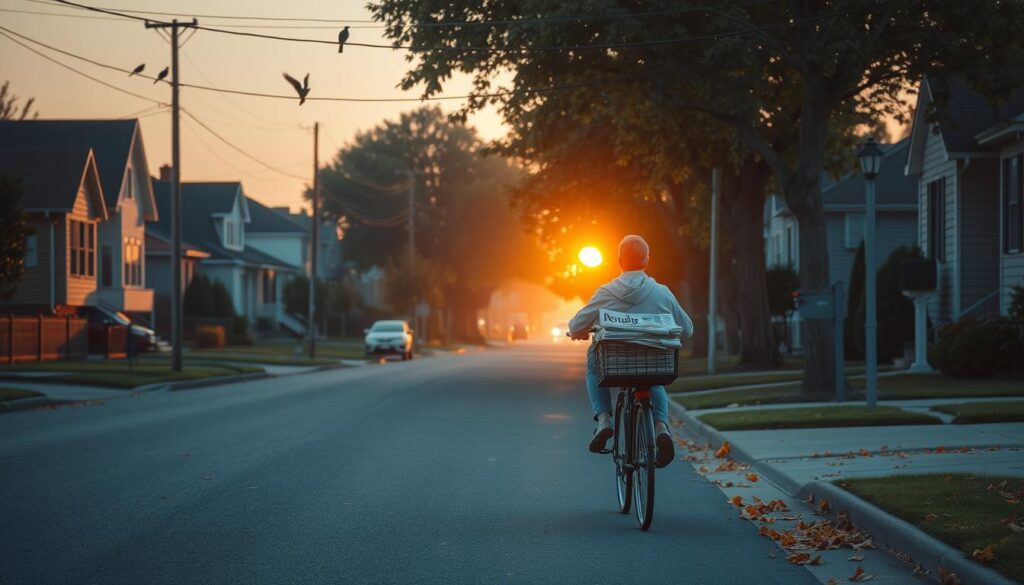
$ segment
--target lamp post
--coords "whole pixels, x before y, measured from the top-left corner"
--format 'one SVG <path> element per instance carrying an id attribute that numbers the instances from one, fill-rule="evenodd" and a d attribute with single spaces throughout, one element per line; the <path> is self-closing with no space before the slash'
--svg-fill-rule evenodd
<path id="1" fill-rule="evenodd" d="M 883 153 L 873 138 L 869 137 L 857 152 L 862 172 L 865 179 L 865 207 L 864 230 L 865 260 L 865 307 L 866 311 L 865 332 L 866 386 L 866 403 L 868 407 L 876 407 L 877 397 L 877 338 L 876 293 L 875 210 L 875 180 L 878 175 L 882 159 Z"/>

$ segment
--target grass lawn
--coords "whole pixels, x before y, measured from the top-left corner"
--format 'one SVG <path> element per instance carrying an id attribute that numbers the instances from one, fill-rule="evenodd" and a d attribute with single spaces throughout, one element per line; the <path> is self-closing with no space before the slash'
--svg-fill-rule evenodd
<path id="1" fill-rule="evenodd" d="M 148 358 L 140 360 L 132 366 L 125 360 L 87 361 L 61 361 L 37 363 L 23 363 L 0 367 L 0 373 L 7 371 L 42 371 L 55 373 L 51 380 L 69 383 L 127 388 L 158 382 L 201 379 L 249 373 L 263 372 L 262 368 L 251 366 L 235 366 L 223 364 L 199 364 L 186 362 L 183 372 L 171 372 L 169 360 Z M 47 381 L 47 376 L 33 377 L 33 381 Z"/>
<path id="2" fill-rule="evenodd" d="M 703 414 L 697 417 L 703 422 L 722 431 L 735 430 L 748 430 L 874 426 L 933 424 L 942 424 L 938 418 L 925 414 L 910 412 L 894 407 L 878 407 L 871 409 L 861 406 L 832 406 L 828 407 L 799 408 L 735 411 Z"/>
<path id="3" fill-rule="evenodd" d="M 898 374 L 878 378 L 879 398 L 885 400 L 933 398 L 986 397 L 1024 396 L 1024 378 L 1002 378 L 980 379 L 954 378 L 938 375 Z M 767 403 L 790 403 L 833 400 L 834 395 L 817 394 L 813 395 L 803 394 L 799 381 L 774 387 L 738 389 L 693 396 L 683 394 L 672 397 L 689 409 L 698 409 L 724 407 L 732 404 L 747 405 Z M 855 400 L 863 395 L 864 379 L 848 380 L 847 400 Z M 675 388 L 681 381 L 677 380 L 669 389 Z"/>
<path id="4" fill-rule="evenodd" d="M 994 422 L 1015 422 L 1024 421 L 1024 401 L 988 401 L 982 402 L 938 405 L 930 409 L 955 416 L 954 424 L 989 423 Z"/>
<path id="5" fill-rule="evenodd" d="M 0 402 L 4 402 L 24 398 L 39 396 L 43 396 L 43 394 L 33 391 L 28 390 L 4 387 L 0 387 Z"/>
<path id="6" fill-rule="evenodd" d="M 1012 580 L 1024 582 L 1024 532 L 1015 532 L 1004 520 L 1016 517 L 1016 526 L 1021 526 L 1021 494 L 1024 490 L 1024 479 L 951 474 L 947 475 L 923 475 L 839 480 L 837 485 L 905 520 L 969 555 L 992 544 L 994 555 L 993 568 Z M 1019 503 L 1009 503 L 1005 494 L 1014 494 Z"/>
<path id="7" fill-rule="evenodd" d="M 228 347 L 221 350 L 194 350 L 184 354 L 189 361 L 220 362 L 228 361 L 241 363 L 264 364 L 287 366 L 305 366 L 338 365 L 338 359 L 326 359 L 319 357 L 313 361 L 303 356 L 291 356 L 268 353 L 245 353 L 243 348 Z"/>

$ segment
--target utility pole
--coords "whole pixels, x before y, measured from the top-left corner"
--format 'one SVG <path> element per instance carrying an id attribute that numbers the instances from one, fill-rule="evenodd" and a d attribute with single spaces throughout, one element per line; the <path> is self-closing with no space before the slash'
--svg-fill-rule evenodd
<path id="1" fill-rule="evenodd" d="M 410 169 L 405 171 L 408 183 L 408 216 L 407 220 L 408 240 L 408 258 L 410 283 L 415 287 L 415 222 L 416 172 Z M 413 291 L 410 315 L 410 324 L 413 329 L 417 329 L 416 318 L 417 298 L 415 293 L 419 291 Z M 414 336 L 414 340 L 419 338 L 419 334 Z"/>
<path id="2" fill-rule="evenodd" d="M 313 189 L 311 205 L 312 209 L 311 228 L 310 257 L 311 266 L 310 271 L 308 321 L 309 343 L 309 356 L 311 360 L 316 358 L 316 326 L 315 317 L 317 270 L 318 234 L 319 230 L 318 221 L 319 182 L 318 177 L 318 146 L 319 124 L 317 121 L 314 125 L 314 142 Z"/>
<path id="3" fill-rule="evenodd" d="M 179 45 L 179 29 L 195 27 L 198 23 L 194 17 L 191 22 L 179 22 L 176 18 L 170 23 L 145 23 L 145 28 L 150 29 L 171 28 L 172 70 L 172 159 L 171 182 L 172 277 L 171 314 L 172 371 L 182 371 L 183 320 L 182 311 L 183 284 L 182 279 L 182 238 L 180 152 L 180 108 Z"/>
<path id="4" fill-rule="evenodd" d="M 714 374 L 716 370 L 717 299 L 718 225 L 717 219 L 718 211 L 718 191 L 720 187 L 720 169 L 716 168 L 712 169 L 711 188 L 710 248 L 708 322 L 708 337 L 707 370 L 708 374 Z"/>

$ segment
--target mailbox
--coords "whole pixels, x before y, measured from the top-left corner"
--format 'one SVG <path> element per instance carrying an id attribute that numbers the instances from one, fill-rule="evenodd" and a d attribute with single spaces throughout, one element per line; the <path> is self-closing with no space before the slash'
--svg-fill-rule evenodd
<path id="1" fill-rule="evenodd" d="M 937 288 L 937 264 L 935 259 L 912 259 L 903 261 L 901 265 L 900 278 L 900 291 L 935 291 Z"/>
<path id="2" fill-rule="evenodd" d="M 796 306 L 802 319 L 813 320 L 840 320 L 846 318 L 846 304 L 841 283 L 837 283 L 825 291 L 812 292 L 800 291 L 795 297 Z"/>

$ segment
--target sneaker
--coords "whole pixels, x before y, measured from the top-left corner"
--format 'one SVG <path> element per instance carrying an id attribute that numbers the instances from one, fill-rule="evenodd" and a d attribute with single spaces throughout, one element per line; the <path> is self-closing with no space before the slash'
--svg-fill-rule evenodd
<path id="1" fill-rule="evenodd" d="M 614 431 L 610 419 L 603 418 L 599 420 L 593 436 L 589 444 L 589 450 L 594 453 L 599 453 L 606 448 L 608 440 L 614 435 Z"/>
<path id="2" fill-rule="evenodd" d="M 674 459 L 674 442 L 671 434 L 667 429 L 658 432 L 656 439 L 656 468 L 663 468 L 670 464 Z"/>

